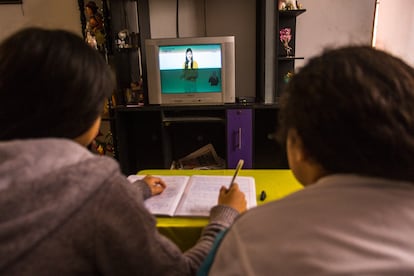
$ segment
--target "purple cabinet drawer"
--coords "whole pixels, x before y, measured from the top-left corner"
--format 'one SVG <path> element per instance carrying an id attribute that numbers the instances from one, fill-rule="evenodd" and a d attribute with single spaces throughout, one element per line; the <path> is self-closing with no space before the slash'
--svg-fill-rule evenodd
<path id="1" fill-rule="evenodd" d="M 244 168 L 252 168 L 252 109 L 228 109 L 226 113 L 227 131 L 227 168 L 235 168 L 240 158 L 244 160 Z"/>

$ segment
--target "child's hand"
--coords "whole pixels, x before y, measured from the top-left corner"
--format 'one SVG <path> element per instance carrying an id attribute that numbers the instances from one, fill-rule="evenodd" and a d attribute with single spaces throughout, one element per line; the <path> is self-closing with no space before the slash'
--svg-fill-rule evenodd
<path id="1" fill-rule="evenodd" d="M 148 186 L 150 188 L 152 196 L 153 195 L 157 195 L 163 192 L 167 186 L 166 185 L 166 184 L 161 178 L 152 176 L 150 175 L 148 175 L 144 177 L 143 180 Z"/>
<path id="2" fill-rule="evenodd" d="M 225 186 L 221 186 L 218 202 L 219 205 L 226 205 L 231 207 L 235 209 L 240 213 L 246 212 L 247 208 L 247 202 L 245 198 L 245 194 L 240 190 L 238 185 L 237 183 L 233 183 L 228 190 Z"/>

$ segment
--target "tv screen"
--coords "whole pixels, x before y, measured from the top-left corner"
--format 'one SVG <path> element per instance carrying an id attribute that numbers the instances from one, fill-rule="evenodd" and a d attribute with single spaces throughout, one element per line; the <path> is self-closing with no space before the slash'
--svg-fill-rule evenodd
<path id="1" fill-rule="evenodd" d="M 161 93 L 165 94 L 172 93 L 182 93 L 202 91 L 207 93 L 210 92 L 221 92 L 221 48 L 221 44 L 208 44 L 204 45 L 191 45 L 159 46 L 159 60 L 161 84 Z"/>
<path id="2" fill-rule="evenodd" d="M 146 40 L 148 79 L 148 92 L 150 104 L 216 104 L 231 103 L 235 101 L 235 86 L 234 37 L 204 37 L 198 38 L 158 39 Z"/>

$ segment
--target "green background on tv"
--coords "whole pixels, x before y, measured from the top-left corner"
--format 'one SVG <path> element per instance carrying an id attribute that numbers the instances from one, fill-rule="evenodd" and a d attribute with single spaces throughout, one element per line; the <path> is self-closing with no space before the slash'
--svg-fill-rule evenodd
<path id="1" fill-rule="evenodd" d="M 221 85 L 222 87 L 221 78 L 221 68 L 204 68 L 202 69 L 197 69 L 198 75 L 196 81 L 188 81 L 183 78 L 183 73 L 184 69 L 165 70 L 161 70 L 160 76 L 161 78 L 161 89 L 162 93 L 167 94 L 172 94 L 194 92 L 222 92 Z M 208 81 L 213 74 L 213 72 L 216 72 L 216 76 L 220 79 L 217 85 L 213 85 Z"/>

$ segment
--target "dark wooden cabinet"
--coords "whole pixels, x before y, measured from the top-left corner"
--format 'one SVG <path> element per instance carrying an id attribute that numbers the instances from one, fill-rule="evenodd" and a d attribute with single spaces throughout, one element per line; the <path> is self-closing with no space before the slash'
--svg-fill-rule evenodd
<path id="1" fill-rule="evenodd" d="M 277 121 L 278 113 L 278 108 L 273 105 L 261 105 L 260 107 L 255 109 L 254 115 L 253 136 L 253 152 L 254 150 L 253 158 L 254 168 L 259 169 L 284 168 L 288 168 L 288 164 L 284 145 L 279 144 L 276 140 L 276 133 L 278 129 Z"/>
<path id="2" fill-rule="evenodd" d="M 148 109 L 141 109 L 133 110 L 133 108 L 115 108 L 114 113 L 115 119 L 115 123 L 117 130 L 114 134 L 116 141 L 116 157 L 120 164 L 122 171 L 126 174 L 132 174 L 141 169 L 154 168 L 167 168 L 168 157 L 165 153 L 165 146 L 163 146 L 162 119 L 161 114 L 158 110 Z"/>
<path id="3" fill-rule="evenodd" d="M 206 145 L 211 143 L 219 156 L 225 160 L 226 168 L 235 168 L 239 159 L 244 159 L 245 163 L 244 168 L 287 168 L 286 156 L 284 152 L 274 139 L 274 134 L 277 128 L 277 106 L 256 104 L 250 105 L 236 105 L 202 106 L 155 106 L 133 107 L 116 107 L 114 113 L 116 126 L 117 156 L 124 174 L 131 174 L 144 169 L 168 169 L 173 162 Z"/>

